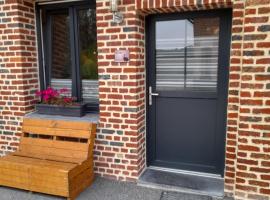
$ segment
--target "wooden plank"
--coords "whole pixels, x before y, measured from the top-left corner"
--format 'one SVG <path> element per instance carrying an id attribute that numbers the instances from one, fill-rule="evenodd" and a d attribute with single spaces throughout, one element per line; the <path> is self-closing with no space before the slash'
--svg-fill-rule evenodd
<path id="1" fill-rule="evenodd" d="M 30 145 L 44 147 L 54 148 L 59 149 L 63 149 L 77 151 L 81 151 L 82 153 L 87 152 L 89 148 L 89 144 L 87 143 L 83 143 L 66 141 L 52 140 L 46 139 L 32 138 L 26 137 L 22 137 L 20 143 L 22 145 Z"/>
<path id="2" fill-rule="evenodd" d="M 44 176 L 44 174 L 48 177 L 52 177 L 59 178 L 63 180 L 67 180 L 67 175 L 68 173 L 64 171 L 58 170 L 52 170 L 52 168 L 46 168 L 32 167 L 31 170 L 32 175 L 30 176 L 42 176 L 40 177 Z"/>
<path id="3" fill-rule="evenodd" d="M 30 183 L 36 185 L 46 185 L 50 186 L 55 185 L 59 185 L 64 188 L 67 188 L 68 182 L 67 175 L 65 179 L 61 177 L 55 177 L 44 173 L 44 174 L 37 173 L 39 174 L 32 173 L 26 172 L 28 173 L 17 173 L 16 175 L 11 173 L 12 171 L 13 173 L 16 171 L 12 170 L 9 172 L 4 172 L 1 169 L 0 171 L 4 173 L 2 173 L 0 177 L 1 180 L 9 181 L 15 183 L 22 183 L 26 184 Z"/>
<path id="4" fill-rule="evenodd" d="M 17 152 L 16 152 L 11 155 L 4 157 L 1 160 L 0 164 L 1 166 L 6 164 L 9 167 L 16 166 L 14 167 L 19 166 L 19 168 L 23 168 L 23 166 L 26 170 L 33 166 L 38 167 L 42 169 L 47 168 L 55 168 L 64 171 L 68 171 L 74 168 L 77 164 L 71 163 L 60 162 L 52 161 L 45 160 L 26 157 L 16 156 L 12 156 L 15 154 L 17 154 Z"/>
<path id="5" fill-rule="evenodd" d="M 71 199 L 75 199 L 79 194 L 93 183 L 94 179 L 94 174 L 92 170 L 93 169 L 86 169 L 81 173 L 74 177 L 70 180 L 70 184 L 69 189 L 70 187 L 69 196 Z"/>
<path id="6" fill-rule="evenodd" d="M 45 147 L 38 146 L 32 145 L 27 145 L 21 144 L 20 147 L 20 152 L 23 152 L 27 154 L 27 152 L 30 156 L 32 152 L 37 152 L 42 156 L 46 157 L 47 156 L 52 156 L 69 158 L 86 159 L 88 154 L 87 152 L 78 151 L 70 150 L 60 149 Z"/>
<path id="7" fill-rule="evenodd" d="M 55 127 L 56 128 L 70 129 L 81 130 L 91 131 L 92 127 L 93 124 L 86 121 L 85 122 L 79 121 L 71 121 L 57 120 Z"/>
<path id="8" fill-rule="evenodd" d="M 14 169 L 2 168 L 0 168 L 1 175 L 0 176 L 2 178 L 5 176 L 10 177 L 8 178 L 13 179 L 13 177 L 19 177 L 29 179 L 28 173 L 29 174 L 30 170 L 32 174 L 31 177 L 36 177 L 36 179 L 42 179 L 42 177 L 52 177 L 52 181 L 54 179 L 59 179 L 65 181 L 67 181 L 68 180 L 67 175 L 67 173 L 62 172 L 53 170 L 51 169 L 45 169 L 35 168 L 37 169 L 32 168 L 27 171 L 18 171 Z"/>
<path id="9" fill-rule="evenodd" d="M 1 176 L 0 174 L 1 178 L 2 178 L 6 176 L 13 177 L 19 177 L 27 179 L 29 178 L 28 175 L 28 170 L 23 170 L 19 171 L 14 169 L 6 168 L 0 168 L 0 172 Z"/>
<path id="10" fill-rule="evenodd" d="M 27 171 L 29 168 L 30 167 L 25 164 L 17 163 L 18 164 L 13 164 L 9 162 L 3 160 L 1 161 L 0 162 L 0 168 L 6 169 L 10 169 L 18 171 Z"/>
<path id="11" fill-rule="evenodd" d="M 88 131 L 91 130 L 93 124 L 86 121 L 85 122 L 81 121 L 76 121 L 58 120 L 47 119 L 29 118 L 24 118 L 23 121 L 23 126 L 36 126 L 41 127 L 58 128 L 71 129 L 80 130 L 84 130 Z"/>
<path id="12" fill-rule="evenodd" d="M 2 179 L 0 176 L 0 186 L 4 186 L 16 188 L 25 190 L 29 190 L 28 182 L 19 182 L 11 181 L 10 178 L 8 180 Z"/>
<path id="13" fill-rule="evenodd" d="M 32 126 L 47 127 L 54 127 L 55 125 L 55 124 L 54 120 L 46 119 L 29 118 L 23 118 L 23 126 Z"/>
<path id="14" fill-rule="evenodd" d="M 43 193 L 52 195 L 61 196 L 67 197 L 68 196 L 68 192 L 67 188 L 59 188 L 53 185 L 47 187 L 43 185 L 31 185 L 29 189 L 30 191 Z"/>
<path id="15" fill-rule="evenodd" d="M 49 187 L 47 188 L 53 187 L 60 188 L 64 190 L 68 187 L 68 182 L 67 175 L 65 179 L 58 177 L 54 177 L 49 174 L 43 173 L 35 173 L 32 171 L 31 170 L 29 177 L 31 181 L 30 180 L 30 185 L 37 185 L 41 187 Z"/>
<path id="16" fill-rule="evenodd" d="M 91 135 L 89 141 L 88 139 L 89 145 L 88 154 L 88 158 L 92 157 L 93 155 L 94 145 L 96 134 L 96 125 L 94 124 L 91 131 Z"/>
<path id="17" fill-rule="evenodd" d="M 27 187 L 28 189 L 29 182 L 29 178 L 19 177 L 18 178 L 9 176 L 7 175 L 3 175 L 3 178 L 1 175 L 0 179 L 0 183 L 3 182 L 7 183 L 8 181 L 11 184 L 15 185 L 16 184 L 24 184 L 26 189 Z"/>
<path id="18" fill-rule="evenodd" d="M 0 185 L 8 186 L 10 187 L 14 187 L 22 189 L 27 189 L 29 185 L 29 167 L 25 167 L 27 166 L 21 164 L 17 165 L 12 163 L 6 162 L 8 161 L 2 161 L 5 159 L 1 159 L 0 166 Z"/>
<path id="19" fill-rule="evenodd" d="M 28 176 L 28 173 L 24 174 L 22 174 L 15 176 L 10 173 L 12 172 L 5 174 L 1 174 L 0 180 L 4 181 L 8 181 L 14 183 L 14 184 L 16 183 L 20 184 L 21 183 L 25 184 L 29 184 L 29 180 L 30 180 Z"/>
<path id="20" fill-rule="evenodd" d="M 67 172 L 72 169 L 77 165 L 72 165 L 68 164 L 68 169 L 67 171 L 67 166 L 64 166 L 67 164 L 62 164 L 62 166 L 58 167 L 60 166 L 50 165 L 48 162 L 46 166 L 42 165 L 38 165 L 40 164 L 39 162 L 37 165 L 33 165 L 25 164 L 25 168 L 21 169 L 21 164 L 16 163 L 12 162 L 0 162 L 0 172 L 2 178 L 3 176 L 4 175 L 8 175 L 10 178 L 15 177 L 15 178 L 20 177 L 28 178 L 30 172 L 32 178 L 34 177 L 41 180 L 44 176 L 46 180 L 50 182 L 50 181 L 55 179 L 67 182 L 68 178 L 68 174 Z M 13 166 L 18 166 L 18 168 L 14 168 Z M 49 180 L 48 177 L 52 177 Z"/>
<path id="21" fill-rule="evenodd" d="M 20 157 L 31 158 L 38 159 L 42 160 L 47 161 L 61 162 L 73 164 L 79 164 L 83 162 L 84 160 L 85 159 L 77 158 L 70 158 L 54 156 L 47 155 L 41 154 L 37 152 L 32 153 L 29 155 L 30 154 L 26 152 L 22 152 L 18 151 L 13 153 L 12 154 L 12 155 Z"/>
<path id="22" fill-rule="evenodd" d="M 85 130 L 67 129 L 50 128 L 46 127 L 32 126 L 23 126 L 22 129 L 23 132 L 28 133 L 44 135 L 55 136 L 71 137 L 78 138 L 89 139 L 91 134 L 89 131 Z"/>
<path id="23" fill-rule="evenodd" d="M 93 172 L 93 167 L 94 165 L 93 160 L 94 159 L 90 160 L 91 159 L 84 161 L 82 164 L 78 165 L 69 171 L 68 175 L 69 179 L 71 179 L 81 173 L 85 170 L 89 168 L 91 168 Z"/>

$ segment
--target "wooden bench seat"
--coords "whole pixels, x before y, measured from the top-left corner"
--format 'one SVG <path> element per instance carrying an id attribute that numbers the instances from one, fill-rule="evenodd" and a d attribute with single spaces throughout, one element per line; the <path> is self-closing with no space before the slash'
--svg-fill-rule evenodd
<path id="1" fill-rule="evenodd" d="M 93 170 L 93 147 L 96 125 L 88 122 L 74 122 L 58 121 L 31 119 L 25 119 L 23 122 L 23 135 L 21 139 L 19 150 L 7 156 L 0 158 L 0 185 L 38 192 L 61 196 L 73 199 L 81 192 L 93 182 L 94 175 Z"/>

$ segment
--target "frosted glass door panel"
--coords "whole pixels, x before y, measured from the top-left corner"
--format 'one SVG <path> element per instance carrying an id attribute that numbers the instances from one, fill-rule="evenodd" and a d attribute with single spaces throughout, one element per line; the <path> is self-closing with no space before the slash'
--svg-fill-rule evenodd
<path id="1" fill-rule="evenodd" d="M 166 21 L 160 21 L 156 22 L 156 87 L 157 90 L 208 90 L 215 91 L 217 86 L 218 53 L 219 35 L 219 18 L 197 18 L 195 19 L 176 20 Z"/>

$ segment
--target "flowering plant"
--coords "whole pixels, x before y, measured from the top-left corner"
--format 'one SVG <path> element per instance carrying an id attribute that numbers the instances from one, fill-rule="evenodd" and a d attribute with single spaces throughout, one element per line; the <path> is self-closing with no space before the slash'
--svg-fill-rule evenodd
<path id="1" fill-rule="evenodd" d="M 72 105 L 76 105 L 76 101 L 75 103 L 76 98 L 72 97 L 69 97 L 68 94 L 70 93 L 68 89 L 64 88 L 58 90 L 51 87 L 49 87 L 45 90 L 35 92 L 37 96 L 40 97 L 41 101 L 41 103 L 45 104 L 56 105 L 68 106 Z"/>

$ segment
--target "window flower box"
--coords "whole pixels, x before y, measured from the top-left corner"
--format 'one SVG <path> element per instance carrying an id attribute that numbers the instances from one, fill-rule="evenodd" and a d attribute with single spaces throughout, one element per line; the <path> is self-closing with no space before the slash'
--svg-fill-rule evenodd
<path id="1" fill-rule="evenodd" d="M 69 90 L 64 88 L 59 90 L 57 90 L 51 87 L 49 87 L 45 90 L 41 91 L 37 91 L 36 94 L 40 99 L 41 100 L 39 104 L 36 104 L 36 109 L 37 113 L 42 114 L 53 115 L 70 116 L 77 117 L 81 117 L 85 115 L 86 105 L 85 103 L 76 102 L 76 98 L 70 97 L 70 92 Z"/>
<path id="2" fill-rule="evenodd" d="M 85 115 L 85 104 L 66 105 L 65 106 L 59 105 L 41 104 L 36 104 L 36 109 L 37 113 L 41 114 L 54 115 L 68 116 L 77 117 L 81 117 Z"/>

